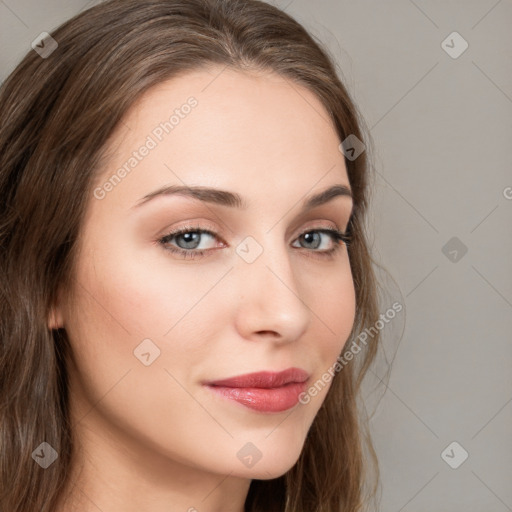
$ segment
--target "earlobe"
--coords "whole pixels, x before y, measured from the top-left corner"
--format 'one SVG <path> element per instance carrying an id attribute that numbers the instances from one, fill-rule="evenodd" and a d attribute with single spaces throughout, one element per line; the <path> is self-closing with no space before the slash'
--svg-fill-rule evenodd
<path id="1" fill-rule="evenodd" d="M 60 305 L 61 297 L 60 289 L 54 302 L 50 309 L 48 316 L 47 323 L 49 330 L 56 330 L 64 327 L 64 320 Z"/>
<path id="2" fill-rule="evenodd" d="M 55 306 L 53 306 L 50 311 L 50 312 L 48 316 L 48 328 L 51 330 L 58 329 L 63 327 L 63 320 L 62 315 L 60 311 L 60 309 Z"/>

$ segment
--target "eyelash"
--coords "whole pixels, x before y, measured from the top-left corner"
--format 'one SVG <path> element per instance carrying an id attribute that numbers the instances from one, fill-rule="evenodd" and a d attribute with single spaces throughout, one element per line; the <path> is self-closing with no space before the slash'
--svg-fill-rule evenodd
<path id="1" fill-rule="evenodd" d="M 204 250 L 188 249 L 188 250 L 170 246 L 168 245 L 170 240 L 183 234 L 190 233 L 197 233 L 210 235 L 213 237 L 218 238 L 215 232 L 199 227 L 187 226 L 171 232 L 165 235 L 156 241 L 159 244 L 167 251 L 177 254 L 186 259 L 191 259 L 203 257 L 208 252 L 213 249 L 202 249 Z M 298 238 L 306 234 L 313 233 L 321 233 L 329 235 L 334 243 L 334 247 L 328 250 L 321 251 L 311 250 L 316 256 L 328 258 L 332 258 L 342 247 L 341 241 L 344 245 L 348 247 L 351 241 L 351 237 L 348 233 L 344 233 L 336 229 L 326 228 L 319 228 L 307 230 L 301 233 Z"/>

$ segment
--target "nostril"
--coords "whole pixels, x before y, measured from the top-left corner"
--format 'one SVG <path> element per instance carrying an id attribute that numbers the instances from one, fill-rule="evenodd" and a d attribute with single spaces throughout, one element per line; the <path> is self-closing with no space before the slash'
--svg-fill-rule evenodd
<path id="1" fill-rule="evenodd" d="M 275 337 L 280 337 L 280 336 L 276 331 L 270 330 L 260 330 L 262 331 L 258 331 L 257 334 L 265 335 L 269 335 Z"/>

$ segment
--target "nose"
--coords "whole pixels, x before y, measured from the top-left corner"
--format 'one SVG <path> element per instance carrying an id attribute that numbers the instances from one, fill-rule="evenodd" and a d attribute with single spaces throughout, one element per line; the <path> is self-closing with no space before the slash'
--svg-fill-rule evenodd
<path id="1" fill-rule="evenodd" d="M 236 309 L 236 327 L 239 333 L 243 338 L 256 340 L 264 338 L 279 343 L 291 342 L 300 338 L 306 330 L 311 319 L 311 312 L 304 300 L 298 279 L 297 270 L 293 268 L 285 246 L 272 250 L 265 248 L 255 261 L 249 263 L 241 257 L 237 262 L 233 278 L 237 280 L 239 302 Z"/>

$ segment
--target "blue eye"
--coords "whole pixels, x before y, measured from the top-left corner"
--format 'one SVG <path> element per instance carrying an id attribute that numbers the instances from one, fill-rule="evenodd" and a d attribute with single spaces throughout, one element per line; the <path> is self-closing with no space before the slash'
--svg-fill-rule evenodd
<path id="1" fill-rule="evenodd" d="M 203 256 L 207 250 L 204 249 L 196 250 L 206 235 L 213 238 L 217 238 L 217 236 L 214 232 L 198 227 L 186 227 L 169 233 L 157 241 L 164 247 L 164 249 L 172 253 L 177 254 L 186 258 L 193 258 Z M 170 245 L 172 241 L 175 245 Z"/>
<path id="2" fill-rule="evenodd" d="M 322 251 L 318 251 L 316 252 L 330 253 L 336 251 L 340 246 L 339 242 L 341 241 L 347 246 L 349 242 L 349 236 L 337 230 L 331 229 L 318 229 L 304 232 L 299 236 L 297 240 L 303 240 L 307 244 L 311 244 L 314 246 L 305 248 L 318 249 L 323 241 L 321 235 L 328 235 L 331 241 L 337 244 L 331 249 L 326 249 Z"/>
<path id="3" fill-rule="evenodd" d="M 157 241 L 165 250 L 182 257 L 191 259 L 201 257 L 212 250 L 215 246 L 208 248 L 199 248 L 206 238 L 219 239 L 218 235 L 212 231 L 198 227 L 186 227 L 169 233 Z M 348 234 L 339 231 L 335 229 L 322 228 L 309 230 L 300 234 L 296 240 L 307 245 L 299 248 L 311 252 L 321 257 L 333 257 L 335 253 L 341 249 L 343 245 L 348 246 L 350 242 L 350 238 Z M 324 243 L 325 235 L 332 245 L 330 248 L 318 250 Z"/>
<path id="4" fill-rule="evenodd" d="M 205 235 L 212 237 L 216 236 L 212 233 L 205 230 L 199 230 L 195 231 L 183 231 L 172 234 L 171 240 L 175 239 L 176 243 L 180 249 L 187 250 L 193 250 L 198 249 L 205 237 Z M 166 239 L 170 238 L 167 235 Z"/>

